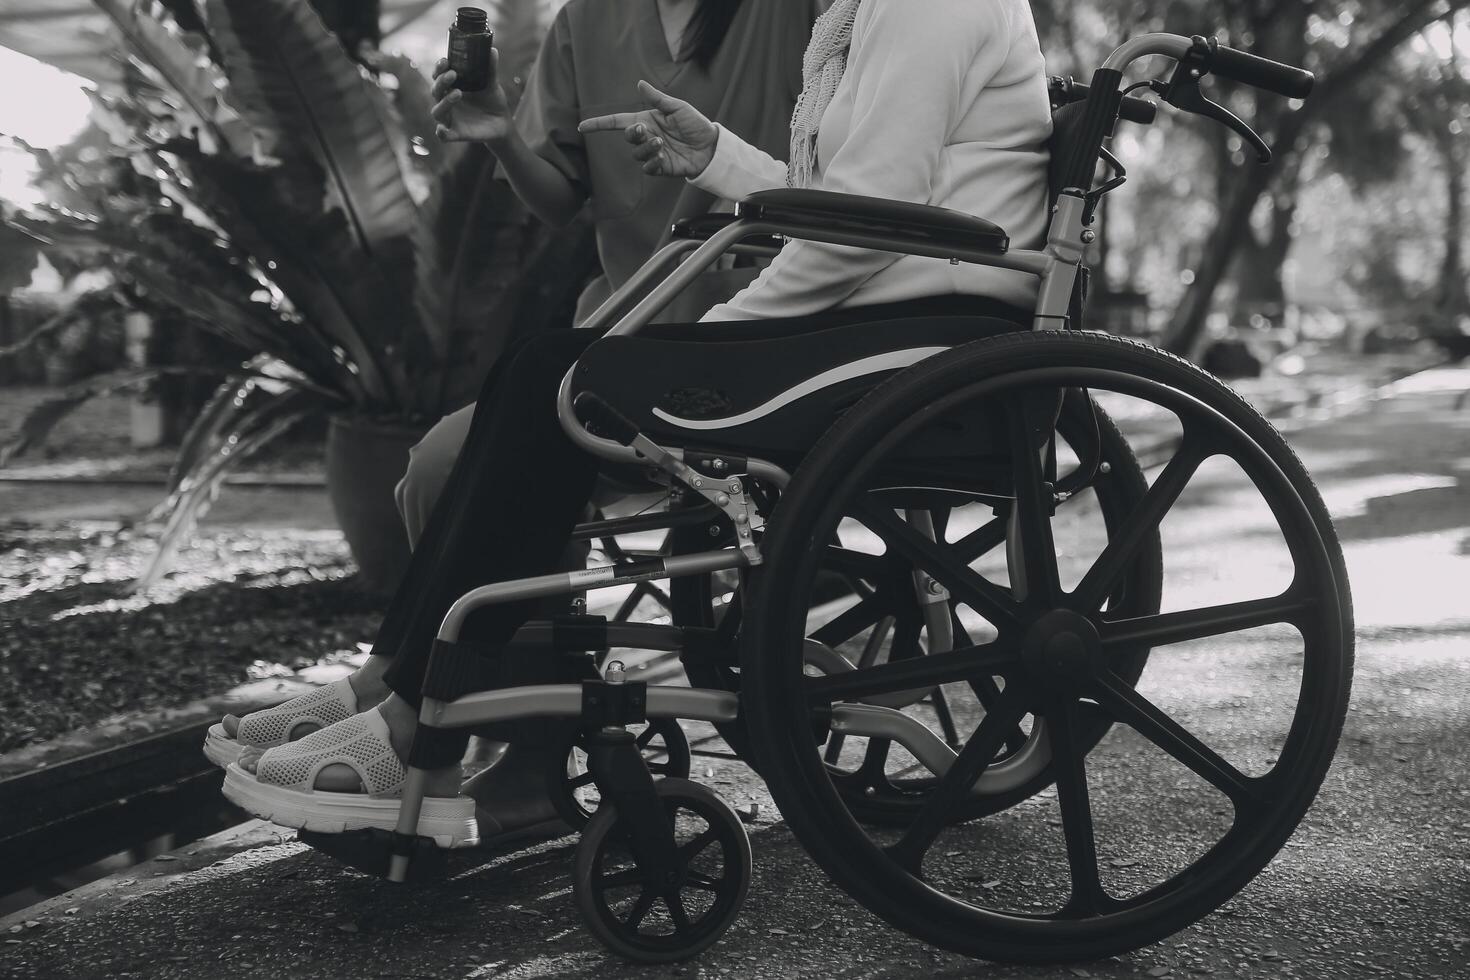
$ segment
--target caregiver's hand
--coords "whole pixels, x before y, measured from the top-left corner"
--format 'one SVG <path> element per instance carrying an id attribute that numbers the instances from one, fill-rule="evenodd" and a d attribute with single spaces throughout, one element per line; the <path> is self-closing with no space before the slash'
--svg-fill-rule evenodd
<path id="1" fill-rule="evenodd" d="M 498 80 L 498 51 L 492 47 L 490 81 L 486 88 L 475 92 L 466 92 L 452 87 L 457 74 L 449 69 L 447 58 L 436 62 L 431 95 L 437 100 L 430 113 L 437 122 L 436 135 L 445 142 L 485 141 L 493 143 L 508 137 L 513 128 L 512 113 Z"/>
<path id="2" fill-rule="evenodd" d="M 632 152 L 646 174 L 675 177 L 696 177 L 706 169 L 714 154 L 718 131 L 713 123 L 688 103 L 661 92 L 645 81 L 641 81 L 637 88 L 650 109 L 637 112 L 614 114 L 586 119 L 578 127 L 581 133 L 622 130 L 634 148 Z"/>

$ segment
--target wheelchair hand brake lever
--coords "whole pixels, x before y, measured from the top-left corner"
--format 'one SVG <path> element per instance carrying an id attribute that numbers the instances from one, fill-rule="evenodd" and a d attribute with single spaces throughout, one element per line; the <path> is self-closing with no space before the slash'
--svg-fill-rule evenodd
<path id="1" fill-rule="evenodd" d="M 1272 148 L 1252 128 L 1231 111 L 1209 99 L 1203 92 L 1201 85 L 1203 72 L 1196 66 L 1182 60 L 1168 83 L 1155 82 L 1150 85 L 1165 101 L 1179 109 L 1209 118 L 1226 126 L 1239 135 L 1256 150 L 1261 164 L 1268 164 L 1272 158 Z"/>

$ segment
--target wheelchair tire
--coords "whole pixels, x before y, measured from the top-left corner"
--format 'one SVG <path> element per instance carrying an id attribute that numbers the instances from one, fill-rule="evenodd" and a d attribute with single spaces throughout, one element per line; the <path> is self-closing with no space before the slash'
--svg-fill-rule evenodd
<path id="1" fill-rule="evenodd" d="M 833 426 L 804 461 L 771 519 L 761 566 L 747 590 L 741 641 L 742 708 L 768 787 L 795 836 L 830 877 L 860 903 L 909 934 L 959 953 L 1008 962 L 1066 962 L 1126 952 L 1170 935 L 1225 903 L 1269 863 L 1306 814 L 1328 769 L 1345 719 L 1354 656 L 1351 602 L 1341 551 L 1328 513 L 1306 470 L 1275 429 L 1238 395 L 1205 371 L 1149 345 L 1098 334 L 1044 331 L 993 338 L 940 354 L 884 382 Z M 1222 455 L 1236 463 L 1276 524 L 1292 566 L 1291 584 L 1277 596 L 1129 619 L 1112 619 L 1101 606 L 1130 551 L 1126 542 L 1103 553 L 1072 593 L 1062 589 L 1044 500 L 1017 490 L 1022 549 L 1037 572 L 1035 593 L 1023 597 L 976 582 L 941 554 L 894 533 L 884 541 L 951 577 L 1005 626 L 993 644 L 956 651 L 945 665 L 898 670 L 890 663 L 834 680 L 806 673 L 804 643 L 810 586 L 818 572 L 821 543 L 862 499 L 871 474 L 894 449 L 964 404 L 1002 413 L 1013 487 L 1044 488 L 1026 395 L 1077 387 L 1143 400 L 1174 414 L 1182 427 L 1179 448 L 1129 519 L 1122 536 L 1136 542 L 1155 532 L 1203 460 Z M 864 828 L 834 785 L 813 735 L 814 705 L 908 689 L 918 681 L 947 683 L 1003 671 L 1005 699 L 982 722 L 903 832 Z M 1264 775 L 1245 775 L 1111 670 L 1108 655 L 1146 642 L 1157 660 L 1160 648 L 1274 625 L 1288 625 L 1300 639 L 1300 678 L 1278 751 L 1263 761 Z M 1179 851 L 1183 869 L 1119 898 L 1103 882 L 1134 883 L 1100 860 L 1091 796 L 1104 811 L 1148 782 L 1135 771 L 1089 796 L 1091 778 L 1123 772 L 1083 731 L 1100 717 L 1169 765 L 1160 800 L 1124 811 L 1127 826 L 1155 841 L 1126 839 L 1150 873 L 1149 846 L 1162 855 L 1174 841 L 1154 810 L 1184 784 L 1216 810 L 1179 809 L 1187 820 L 1210 828 L 1207 814 L 1228 815 L 1229 829 L 1202 853 Z M 1028 710 L 1046 721 L 1057 798 L 987 818 L 971 796 L 1005 734 Z M 1060 830 L 1037 829 L 1050 852 L 1000 851 L 995 840 L 1031 817 Z M 996 897 L 1046 884 L 1055 902 Z M 867 506 L 872 526 L 892 528 L 893 511 Z M 977 832 L 988 836 L 968 846 L 940 836 Z M 1012 877 L 999 864 L 1009 858 L 1022 870 Z"/>
<path id="2" fill-rule="evenodd" d="M 1103 410 L 1095 407 L 1100 462 L 1107 464 L 1108 472 L 1095 478 L 1091 486 L 1107 532 L 1111 535 L 1147 491 L 1148 482 L 1127 440 Z M 866 825 L 904 825 L 925 802 L 923 782 L 895 783 L 879 773 L 839 782 L 839 789 L 854 817 Z M 739 591 L 720 588 L 711 574 L 674 580 L 669 588 L 675 624 L 714 627 L 727 615 L 742 616 Z M 1158 613 L 1163 581 L 1162 556 L 1156 534 L 1140 551 L 1112 600 L 1133 615 Z M 692 686 L 739 691 L 741 673 L 727 665 L 693 660 L 684 666 Z M 986 812 L 999 812 L 1035 795 L 1051 784 L 1050 774 L 1042 768 L 1019 785 L 985 797 Z M 674 554 L 709 546 L 709 542 L 723 540 L 704 526 L 676 529 L 673 533 Z M 720 727 L 721 734 L 736 753 L 754 767 L 744 716 Z M 1088 420 L 1064 411 L 1057 429 L 1067 441 L 1080 440 Z M 1147 662 L 1147 648 L 1131 651 L 1120 671 L 1125 678 L 1136 683 Z M 1088 736 L 1094 743 L 1106 735 L 1108 724 L 1094 725 Z M 817 600 L 832 598 L 831 583 L 818 590 Z"/>
<path id="3" fill-rule="evenodd" d="M 623 841 L 627 837 L 614 806 L 602 806 L 587 825 L 574 855 L 573 897 L 589 931 L 613 953 L 638 962 L 663 963 L 693 958 L 720 939 L 739 915 L 754 871 L 749 838 L 737 814 L 710 789 L 688 780 L 669 778 L 654 784 L 673 825 L 681 863 L 674 884 L 644 882 Z M 718 844 L 718 861 L 709 857 Z"/>

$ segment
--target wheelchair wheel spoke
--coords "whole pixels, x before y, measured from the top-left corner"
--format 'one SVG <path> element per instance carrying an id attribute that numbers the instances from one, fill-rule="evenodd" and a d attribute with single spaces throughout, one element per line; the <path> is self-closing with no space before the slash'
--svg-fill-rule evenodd
<path id="1" fill-rule="evenodd" d="M 685 876 L 685 882 L 688 887 L 699 891 L 716 892 L 720 889 L 721 883 L 710 875 L 694 871 L 686 871 Z"/>
<path id="2" fill-rule="evenodd" d="M 713 843 L 719 841 L 719 831 L 715 828 L 711 827 L 688 842 L 679 847 L 677 853 L 679 862 L 684 865 L 688 865 L 700 854 Z"/>
<path id="3" fill-rule="evenodd" d="M 1261 781 L 1245 775 L 1127 683 L 1111 673 L 1104 673 L 1094 690 L 1100 703 L 1119 720 L 1133 728 L 1141 735 L 1223 793 L 1240 809 L 1261 801 L 1263 793 Z"/>
<path id="4" fill-rule="evenodd" d="M 829 738 L 823 754 L 823 762 L 829 766 L 838 764 L 847 737 L 840 733 L 832 733 Z"/>
<path id="5" fill-rule="evenodd" d="M 1014 600 L 1009 591 L 986 580 L 951 553 L 950 548 L 928 539 L 891 511 L 863 501 L 855 507 L 856 512 L 853 516 L 881 538 L 890 547 L 945 586 L 956 599 L 967 604 L 998 628 L 1015 626 L 1019 622 Z"/>
<path id="6" fill-rule="evenodd" d="M 675 892 L 667 895 L 664 901 L 677 934 L 689 931 L 691 927 L 691 923 L 681 897 Z"/>
<path id="7" fill-rule="evenodd" d="M 1007 520 L 1002 517 L 995 517 L 948 546 L 958 559 L 968 564 L 1004 543 L 1007 530 Z"/>
<path id="8" fill-rule="evenodd" d="M 965 682 L 978 675 L 988 676 L 1006 673 L 1019 662 L 1019 648 L 1012 642 L 993 641 L 989 643 L 843 673 L 807 678 L 806 687 L 810 700 L 818 701 L 858 700 L 883 694 L 914 689 L 925 689 L 948 683 Z"/>
<path id="9" fill-rule="evenodd" d="M 883 649 L 883 645 L 893 628 L 895 621 L 893 616 L 885 616 L 878 622 L 870 633 L 858 662 L 858 670 L 867 669 L 875 665 Z"/>
<path id="10" fill-rule="evenodd" d="M 924 655 L 919 643 L 920 636 L 923 630 L 923 622 L 915 615 L 905 615 L 897 620 L 889 650 L 888 662 L 896 662 L 913 659 Z"/>
<path id="11" fill-rule="evenodd" d="M 884 849 L 887 854 L 913 874 L 921 876 L 923 859 L 934 842 L 946 828 L 962 819 L 972 790 L 996 756 L 1007 734 L 1025 714 L 1026 706 L 1017 690 L 1009 694 L 995 710 L 987 714 L 946 773 L 936 783 L 900 840 Z"/>
<path id="12" fill-rule="evenodd" d="M 891 575 L 891 566 L 882 556 L 872 555 L 830 544 L 824 553 L 823 564 L 824 569 L 855 576 L 870 583 L 881 582 Z"/>
<path id="13" fill-rule="evenodd" d="M 1053 758 L 1053 768 L 1071 879 L 1071 895 L 1065 908 L 1068 913 L 1076 915 L 1098 914 L 1111 900 L 1101 887 L 1095 836 L 1085 769 L 1085 753 L 1079 728 L 1080 720 L 1076 702 L 1064 701 L 1045 713 L 1047 731 Z"/>
<path id="14" fill-rule="evenodd" d="M 845 611 L 813 632 L 811 638 L 834 649 L 880 621 L 886 614 L 875 599 L 864 599 Z"/>
<path id="15" fill-rule="evenodd" d="M 1059 575 L 1050 519 L 1051 500 L 1044 476 L 1037 441 L 1029 421 L 1034 412 L 1027 409 L 1040 401 L 1033 395 L 1018 399 L 1016 404 L 1006 408 L 1006 417 L 1016 502 L 1016 519 L 1024 584 L 1026 597 L 1047 607 L 1055 607 L 1060 593 Z"/>
<path id="16" fill-rule="evenodd" d="M 992 676 L 982 676 L 970 679 L 969 686 L 987 712 L 994 710 L 994 706 L 999 703 L 1003 692 Z M 1026 743 L 1028 734 L 1017 724 L 1005 737 L 1004 747 L 1007 752 L 1018 752 Z"/>
<path id="17" fill-rule="evenodd" d="M 939 506 L 930 511 L 935 540 L 942 542 L 944 540 L 952 510 L 950 506 Z"/>
<path id="18" fill-rule="evenodd" d="M 1099 633 L 1105 649 L 1136 646 L 1157 647 L 1237 632 L 1272 624 L 1293 622 L 1311 608 L 1311 603 L 1289 591 L 1278 596 L 1114 621 L 1105 620 L 1099 624 Z"/>
<path id="19" fill-rule="evenodd" d="M 978 676 L 968 679 L 968 685 L 983 708 L 988 712 L 1000 701 L 1001 689 L 992 676 Z M 1019 751 L 1028 740 L 1027 733 L 1017 725 L 1007 736 L 1005 742 L 1005 751 L 1010 752 Z M 970 646 L 974 641 L 969 632 L 961 622 L 956 611 L 951 607 L 951 618 L 956 641 Z"/>
<path id="20" fill-rule="evenodd" d="M 891 740 L 874 738 L 869 740 L 859 772 L 864 788 L 871 787 L 880 787 L 887 783 L 885 771 L 891 747 Z"/>
<path id="21" fill-rule="evenodd" d="M 645 889 L 640 895 L 623 923 L 626 928 L 636 931 L 647 914 L 652 908 L 657 898 L 656 893 Z"/>
<path id="22" fill-rule="evenodd" d="M 1096 612 L 1114 591 L 1128 566 L 1147 539 L 1156 532 L 1164 518 L 1209 454 L 1185 447 L 1176 453 L 1084 576 L 1073 593 L 1074 603 L 1078 609 Z"/>
<path id="23" fill-rule="evenodd" d="M 931 693 L 930 697 L 946 743 L 956 750 L 959 746 L 958 734 L 947 696 L 942 687 L 936 687 Z"/>

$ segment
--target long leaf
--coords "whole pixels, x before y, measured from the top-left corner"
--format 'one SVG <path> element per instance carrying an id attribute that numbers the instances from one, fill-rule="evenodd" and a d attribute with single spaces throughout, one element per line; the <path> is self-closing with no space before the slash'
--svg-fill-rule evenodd
<path id="1" fill-rule="evenodd" d="M 234 152 L 246 154 L 250 152 L 249 135 L 237 126 L 220 126 L 220 119 L 229 120 L 229 113 L 223 112 L 219 101 L 223 77 L 217 68 L 156 19 L 140 15 L 136 7 L 124 0 L 93 0 L 94 4 L 109 18 L 122 35 L 126 52 L 151 69 L 214 140 Z"/>
<path id="2" fill-rule="evenodd" d="M 171 494 L 161 509 L 168 516 L 158 542 L 158 549 L 143 572 L 132 584 L 133 591 L 149 588 L 166 572 L 174 556 L 216 498 L 225 477 L 241 462 L 288 431 L 296 424 L 320 410 L 320 405 L 310 393 L 295 390 L 274 394 L 257 387 L 252 392 L 259 395 L 233 407 L 236 415 L 227 422 L 229 434 L 217 451 L 198 460 L 196 466 L 181 479 L 177 490 Z"/>
<path id="3" fill-rule="evenodd" d="M 354 371 L 347 387 L 364 408 L 389 413 L 402 408 L 391 392 L 405 387 L 401 383 L 390 388 L 387 377 L 394 366 L 383 355 L 394 339 L 382 320 L 394 314 L 399 305 L 391 296 L 393 285 L 376 276 L 372 265 L 352 262 L 353 249 L 340 215 L 322 216 L 310 201 L 303 200 L 292 174 L 217 155 L 204 155 L 196 144 L 176 140 L 166 147 L 176 166 L 188 179 L 189 187 L 179 190 L 249 254 L 289 299 L 308 325 L 343 350 Z"/>
<path id="4" fill-rule="evenodd" d="M 437 137 L 431 111 L 434 104 L 429 79 L 407 56 L 374 52 L 367 56 L 375 69 L 395 80 L 392 104 L 397 122 L 407 140 L 411 166 L 424 174 L 437 175 L 447 161 L 444 145 Z M 425 186 L 425 195 L 415 195 L 420 202 L 428 191 Z"/>
<path id="5" fill-rule="evenodd" d="M 236 369 L 216 390 L 185 433 L 173 463 L 168 480 L 168 493 L 171 497 L 180 487 L 184 480 L 200 466 L 205 457 L 217 451 L 226 441 L 228 427 L 235 422 L 240 411 L 259 389 L 268 394 L 278 394 L 294 386 L 312 389 L 286 365 L 261 354 L 254 358 L 242 368 Z M 327 405 L 333 402 L 330 392 L 316 391 Z"/>
<path id="6" fill-rule="evenodd" d="M 263 351 L 297 362 L 307 375 L 322 384 L 322 380 L 311 364 L 303 364 L 299 350 L 292 348 L 293 333 L 300 327 L 282 319 L 273 323 L 223 298 L 208 285 L 178 275 L 168 267 L 144 260 L 136 260 L 125 264 L 126 273 L 159 301 L 180 310 L 202 328 L 237 344 L 249 351 Z M 324 386 L 334 387 L 329 379 Z"/>
<path id="7" fill-rule="evenodd" d="M 30 411 L 9 438 L 0 443 L 0 469 L 29 448 L 44 441 L 54 428 L 73 411 L 92 398 L 140 386 L 157 378 L 159 373 L 153 369 L 130 368 L 93 377 L 65 388 L 58 394 L 45 400 Z"/>
<path id="8" fill-rule="evenodd" d="M 81 294 L 74 299 L 19 341 L 7 346 L 0 346 L 0 359 L 14 356 L 34 347 L 41 341 L 59 332 L 75 322 L 81 316 L 94 312 L 101 306 L 110 306 L 119 303 L 114 289 L 109 286 Z"/>
<path id="9" fill-rule="evenodd" d="M 296 0 L 208 0 L 209 21 L 225 61 L 236 104 L 258 130 L 278 137 L 275 153 L 285 156 L 304 151 L 324 172 L 331 201 L 343 210 L 356 247 L 366 259 L 387 258 L 386 244 L 411 232 L 416 210 L 392 143 L 374 103 L 372 85 L 307 3 Z"/>

